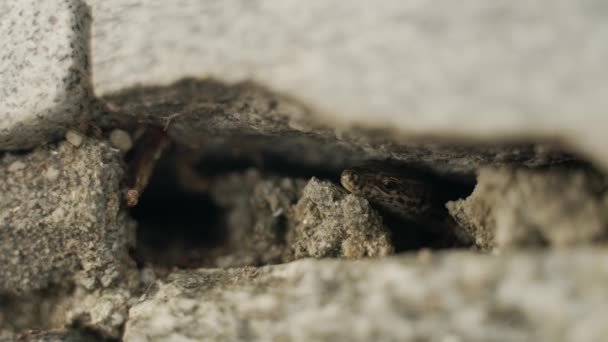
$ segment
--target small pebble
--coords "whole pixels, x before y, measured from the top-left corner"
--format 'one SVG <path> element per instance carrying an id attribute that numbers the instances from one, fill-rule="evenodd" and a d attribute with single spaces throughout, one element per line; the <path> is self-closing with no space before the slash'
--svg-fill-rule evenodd
<path id="1" fill-rule="evenodd" d="M 109 136 L 110 144 L 114 147 L 118 149 L 123 152 L 127 152 L 131 149 L 133 145 L 132 140 L 130 136 L 126 131 L 119 129 L 115 129 L 111 131 Z"/>
<path id="2" fill-rule="evenodd" d="M 124 316 L 119 313 L 116 312 L 111 315 L 112 325 L 117 326 L 121 325 L 124 321 Z"/>
<path id="3" fill-rule="evenodd" d="M 18 171 L 24 169 L 26 165 L 23 162 L 19 161 L 15 161 L 9 165 L 8 170 L 9 172 L 13 172 Z"/>
<path id="4" fill-rule="evenodd" d="M 57 179 L 59 175 L 59 170 L 51 166 L 45 171 L 44 176 L 44 177 L 51 181 L 53 181 Z"/>
<path id="5" fill-rule="evenodd" d="M 74 146 L 77 147 L 81 145 L 84 139 L 82 135 L 74 130 L 70 130 L 66 133 L 65 137 L 68 142 Z"/>

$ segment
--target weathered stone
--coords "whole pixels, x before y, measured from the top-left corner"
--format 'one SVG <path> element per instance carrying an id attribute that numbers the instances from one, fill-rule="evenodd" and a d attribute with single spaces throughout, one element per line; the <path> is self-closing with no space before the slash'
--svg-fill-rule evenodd
<path id="1" fill-rule="evenodd" d="M 90 22 L 89 8 L 80 0 L 67 0 L 44 2 L 32 0 L 13 2 L 3 2 L 0 6 L 0 30 L 2 41 L 0 52 L 0 139 L 0 149 L 26 149 L 52 138 L 60 138 L 68 126 L 74 126 L 89 114 L 92 96 L 88 57 Z"/>
<path id="2" fill-rule="evenodd" d="M 291 211 L 290 219 L 295 226 L 289 231 L 288 240 L 295 258 L 312 257 L 318 258 L 329 257 L 357 258 L 386 256 L 393 251 L 389 231 L 382 225 L 382 219 L 365 199 L 352 194 L 348 194 L 345 190 L 328 181 L 321 181 L 313 177 L 303 190 L 303 195 Z"/>
<path id="3" fill-rule="evenodd" d="M 538 171 L 519 169 L 506 169 L 481 169 L 478 178 L 478 183 L 473 193 L 467 199 L 449 202 L 447 206 L 451 214 L 461 225 L 464 231 L 473 237 L 476 245 L 483 250 L 500 249 L 527 246 L 537 246 L 547 244 L 558 247 L 593 243 L 608 237 L 608 186 L 605 180 L 596 175 L 581 171 L 552 170 Z"/>
<path id="4" fill-rule="evenodd" d="M 546 0 L 532 3 L 492 2 L 481 0 L 422 2 L 385 1 L 380 7 L 363 0 L 345 2 L 337 0 L 319 2 L 283 1 L 278 5 L 261 1 L 236 0 L 220 4 L 193 0 L 181 2 L 179 8 L 160 1 L 153 6 L 137 0 L 126 3 L 119 1 L 90 1 L 95 19 L 92 30 L 94 85 L 98 94 L 104 95 L 137 85 L 169 84 L 184 77 L 211 77 L 230 84 L 248 79 L 306 105 L 319 123 L 328 123 L 343 130 L 353 126 L 387 129 L 405 137 L 433 137 L 463 141 L 560 138 L 608 166 L 608 148 L 605 137 L 608 121 L 604 108 L 608 107 L 605 81 L 608 77 L 604 61 L 608 59 L 608 46 L 605 42 L 608 8 L 603 0 Z M 294 128 L 305 127 L 294 112 L 289 114 Z"/>
<path id="5" fill-rule="evenodd" d="M 121 274 L 125 272 L 128 244 L 132 241 L 127 226 L 128 221 L 124 213 L 119 212 L 120 201 L 119 182 L 121 175 L 120 155 L 104 143 L 87 139 L 77 148 L 65 142 L 40 148 L 23 155 L 5 154 L 0 161 L 0 257 L 0 293 L 22 293 L 46 288 L 49 284 L 62 282 L 81 270 L 100 281 L 105 270 L 112 269 Z M 14 167 L 18 163 L 24 166 L 19 168 Z"/>
<path id="6" fill-rule="evenodd" d="M 69 296 L 64 297 L 63 302 L 65 310 L 60 317 L 66 324 L 75 323 L 83 327 L 87 327 L 104 335 L 104 336 L 116 338 L 120 336 L 122 328 L 128 316 L 128 307 L 133 300 L 134 293 L 133 292 L 134 288 L 127 286 L 135 283 L 127 284 L 123 282 L 122 286 L 115 286 L 107 289 L 97 285 L 96 291 L 92 291 L 81 286 L 73 293 Z"/>
<path id="7" fill-rule="evenodd" d="M 260 340 L 601 340 L 606 336 L 607 250 L 587 245 L 606 239 L 608 199 L 603 182 L 581 172 L 529 171 L 482 171 L 476 191 L 469 199 L 449 204 L 450 210 L 483 249 L 547 244 L 545 251 L 506 251 L 498 257 L 459 252 L 356 261 L 303 260 L 283 265 L 258 268 L 176 271 L 168 279 L 154 273 L 147 258 L 138 281 L 145 294 L 135 306 L 137 277 L 126 247 L 133 242 L 133 223 L 120 208 L 120 152 L 75 131 L 82 125 L 110 129 L 109 142 L 123 153 L 130 149 L 136 126 L 147 123 L 164 128 L 179 156 L 194 160 L 229 159 L 288 168 L 286 176 L 266 176 L 254 171 L 225 175 L 208 183 L 185 182 L 190 191 L 207 191 L 227 215 L 228 242 L 221 254 L 203 250 L 216 266 L 260 265 L 307 257 L 355 258 L 387 255 L 394 249 L 381 219 L 365 199 L 346 194 L 335 184 L 313 178 L 305 188 L 299 172 L 334 179 L 345 166 L 383 159 L 432 169 L 442 176 L 472 176 L 481 166 L 539 166 L 569 161 L 562 148 L 573 148 L 608 167 L 606 75 L 608 8 L 601 0 L 543 0 L 534 3 L 490 2 L 479 0 L 415 2 L 388 0 L 378 7 L 364 0 L 311 2 L 230 0 L 219 4 L 186 0 L 176 7 L 163 2 L 84 0 L 92 7 L 92 53 L 88 61 L 89 10 L 80 0 L 0 3 L 0 30 L 3 34 L 0 55 L 0 150 L 22 150 L 66 136 L 67 141 L 0 157 L 0 335 L 5 336 L 35 328 L 17 338 L 68 339 L 79 334 L 52 330 L 74 325 L 116 339 L 126 322 L 125 340 L 165 339 Z M 101 101 L 92 100 L 90 83 L 94 84 Z M 90 112 L 97 114 L 92 122 L 85 120 Z M 551 248 L 585 246 L 580 249 Z"/>
<path id="8" fill-rule="evenodd" d="M 134 224 L 120 208 L 120 195 L 119 182 L 122 175 L 121 154 L 106 143 L 82 137 L 83 141 L 78 147 L 66 141 L 38 148 L 26 154 L 16 155 L 7 153 L 0 160 L 0 262 L 0 301 L 6 301 L 7 305 L 0 305 L 0 332 L 16 333 L 25 328 L 49 329 L 62 327 L 76 321 L 85 326 L 91 326 L 109 336 L 117 336 L 126 314 L 126 304 L 137 281 L 133 263 L 128 254 L 128 247 L 133 244 Z"/>
<path id="9" fill-rule="evenodd" d="M 286 255 L 290 254 L 289 247 L 286 243 L 286 235 L 290 226 L 288 222 L 288 213 L 291 207 L 298 199 L 305 184 L 305 180 L 267 175 L 263 175 L 255 169 L 250 169 L 242 173 L 231 173 L 217 179 L 211 184 L 210 193 L 212 197 L 227 215 L 224 220 L 226 225 L 227 242 L 216 262 L 218 266 L 225 267 L 261 265 L 284 262 Z"/>
<path id="10" fill-rule="evenodd" d="M 604 249 L 554 251 L 545 253 L 519 253 L 497 257 L 461 252 L 358 261 L 303 260 L 284 265 L 242 269 L 182 271 L 176 272 L 164 281 L 160 281 L 130 309 L 124 336 L 124 341 L 165 340 L 210 340 L 367 341 L 380 339 L 389 341 L 422 340 L 502 341 L 531 340 L 602 341 L 608 333 L 604 318 L 608 313 L 605 285 L 608 280 L 608 252 Z"/>
<path id="11" fill-rule="evenodd" d="M 568 157 L 554 149 L 526 144 L 499 144 L 494 146 L 476 145 L 460 146 L 444 142 L 414 141 L 403 142 L 393 134 L 381 131 L 363 132 L 336 129 L 321 125 L 314 120 L 312 112 L 303 104 L 249 82 L 228 85 L 212 80 L 186 79 L 170 85 L 131 89 L 103 98 L 114 109 L 99 118 L 102 125 L 109 127 L 136 127 L 138 123 L 143 121 L 165 128 L 168 135 L 178 145 L 188 146 L 193 155 L 200 154 L 200 158 L 210 155 L 223 158 L 255 159 L 260 157 L 279 160 L 284 164 L 291 164 L 294 168 L 305 167 L 337 173 L 344 167 L 369 161 L 390 159 L 407 164 L 415 164 L 445 174 L 474 174 L 475 169 L 484 165 L 543 165 L 561 162 Z"/>

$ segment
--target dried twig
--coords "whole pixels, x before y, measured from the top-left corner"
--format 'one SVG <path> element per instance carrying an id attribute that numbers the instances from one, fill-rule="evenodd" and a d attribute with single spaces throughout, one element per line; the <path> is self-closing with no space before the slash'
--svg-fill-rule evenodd
<path id="1" fill-rule="evenodd" d="M 129 207 L 135 206 L 138 202 L 139 198 L 148 184 L 154 169 L 156 163 L 163 153 L 170 145 L 170 140 L 161 127 L 148 126 L 144 134 L 139 140 L 135 149 L 135 156 L 132 163 L 131 171 L 133 175 L 133 185 L 127 191 L 125 195 L 126 204 Z"/>

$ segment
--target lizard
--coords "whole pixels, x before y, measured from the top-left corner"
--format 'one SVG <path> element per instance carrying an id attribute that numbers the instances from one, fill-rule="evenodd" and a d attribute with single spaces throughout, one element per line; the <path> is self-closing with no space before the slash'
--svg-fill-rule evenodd
<path id="1" fill-rule="evenodd" d="M 449 215 L 445 206 L 446 202 L 454 198 L 448 183 L 430 174 L 414 169 L 403 169 L 390 165 L 377 164 L 379 165 L 354 167 L 343 170 L 340 177 L 340 182 L 345 189 L 354 194 L 365 198 L 379 208 L 405 221 L 422 226 L 436 234 L 465 243 L 468 239 L 458 236 L 457 224 Z"/>

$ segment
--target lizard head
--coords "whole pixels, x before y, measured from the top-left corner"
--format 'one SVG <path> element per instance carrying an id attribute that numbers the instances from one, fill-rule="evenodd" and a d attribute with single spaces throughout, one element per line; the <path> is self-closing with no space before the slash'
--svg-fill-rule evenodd
<path id="1" fill-rule="evenodd" d="M 398 214 L 402 216 L 414 212 L 425 209 L 428 205 L 428 185 L 419 179 L 415 178 L 391 169 L 385 168 L 356 167 L 343 170 L 341 176 L 341 185 L 352 193 L 366 198 L 371 202 L 390 211 Z"/>
<path id="2" fill-rule="evenodd" d="M 380 170 L 364 168 L 365 167 L 357 167 L 344 170 L 341 175 L 341 183 L 349 192 L 371 199 L 380 199 L 389 196 L 398 196 L 399 194 L 400 179 L 398 177 L 389 174 Z"/>

